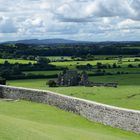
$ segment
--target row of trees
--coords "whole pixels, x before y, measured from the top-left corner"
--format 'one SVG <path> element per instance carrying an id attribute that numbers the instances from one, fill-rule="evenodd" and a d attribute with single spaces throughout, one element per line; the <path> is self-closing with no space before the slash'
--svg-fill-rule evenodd
<path id="1" fill-rule="evenodd" d="M 117 63 L 113 63 L 111 66 L 111 64 L 107 64 L 97 63 L 96 66 L 94 66 L 88 63 L 87 65 L 77 65 L 76 68 L 80 70 L 86 70 L 99 69 L 110 69 L 121 68 L 121 66 L 116 64 Z M 132 64 L 128 64 L 128 66 L 126 67 L 131 68 L 136 68 L 136 67 L 140 68 L 140 64 L 136 65 L 138 66 L 135 65 L 135 66 Z"/>
<path id="2" fill-rule="evenodd" d="M 35 45 L 16 44 L 15 45 L 9 44 L 1 44 L 0 47 L 0 58 L 13 58 L 30 59 L 34 59 L 38 56 L 74 56 L 84 58 L 86 55 L 86 59 L 93 59 L 93 55 L 135 55 L 139 56 L 140 55 L 140 51 L 139 47 L 140 47 L 139 45 L 138 48 L 134 48 L 132 47 L 128 48 L 123 44 L 119 46 L 113 45 L 108 45 L 102 44 L 104 45 L 92 44 L 88 44 L 84 43 L 86 44 L 82 44 L 76 45 L 77 44 L 63 45 L 59 45 L 56 47 L 45 45 L 42 47 Z"/>
<path id="3" fill-rule="evenodd" d="M 21 64 L 15 63 L 17 64 L 11 64 L 7 61 L 4 62 L 4 64 L 0 64 L 0 76 L 6 79 L 18 79 L 22 78 L 20 79 L 31 78 L 50 78 L 54 77 L 53 78 L 57 76 L 55 75 L 54 75 L 51 77 L 44 76 L 40 75 L 36 76 L 38 75 L 27 75 L 22 72 L 25 71 L 33 71 L 48 70 L 61 70 L 61 69 L 63 70 L 64 68 L 53 66 L 55 65 L 51 65 L 49 64 L 50 60 L 49 59 L 40 57 L 37 61 L 37 63 L 33 64 L 32 63 L 26 64 Z"/>

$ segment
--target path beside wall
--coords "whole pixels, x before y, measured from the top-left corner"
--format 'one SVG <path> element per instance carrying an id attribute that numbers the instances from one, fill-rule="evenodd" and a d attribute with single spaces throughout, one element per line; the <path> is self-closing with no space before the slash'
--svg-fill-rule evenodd
<path id="1" fill-rule="evenodd" d="M 8 86 L 4 86 L 0 85 L 0 96 L 4 98 L 16 99 L 20 99 L 25 100 L 48 104 L 54 106 L 55 106 L 66 111 L 70 111 L 80 115 L 88 119 L 89 120 L 97 122 L 114 127 L 119 128 L 137 133 L 139 133 L 140 135 L 140 111 L 125 109 L 111 106 L 98 103 L 95 102 L 82 99 L 71 97 L 63 95 L 48 91 L 40 90 L 29 89 L 23 88 L 12 87 Z"/>

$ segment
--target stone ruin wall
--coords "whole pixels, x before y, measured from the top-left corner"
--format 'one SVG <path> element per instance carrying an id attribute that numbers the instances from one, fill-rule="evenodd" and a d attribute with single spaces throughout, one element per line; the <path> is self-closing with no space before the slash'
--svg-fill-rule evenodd
<path id="1" fill-rule="evenodd" d="M 74 112 L 75 113 L 80 115 L 86 118 L 91 121 L 97 122 L 117 128 L 119 128 L 137 133 L 139 133 L 140 135 L 140 111 L 125 109 L 111 106 L 98 103 L 95 102 L 82 99 L 71 97 L 63 95 L 48 91 L 38 90 L 22 88 L 12 87 L 8 86 L 4 86 L 0 85 L 0 96 L 4 98 L 17 99 L 23 100 L 32 101 L 40 103 L 49 104 L 47 105 L 55 106 L 66 111 Z"/>

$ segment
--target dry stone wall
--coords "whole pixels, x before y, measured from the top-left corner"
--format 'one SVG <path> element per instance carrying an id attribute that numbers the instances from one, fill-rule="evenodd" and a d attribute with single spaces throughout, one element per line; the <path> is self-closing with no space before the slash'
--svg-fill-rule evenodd
<path id="1" fill-rule="evenodd" d="M 16 99 L 20 99 L 25 100 L 32 101 L 40 103 L 44 103 L 50 105 L 55 106 L 66 111 L 70 111 L 80 115 L 88 119 L 89 120 L 97 122 L 114 127 L 119 128 L 137 133 L 139 133 L 140 135 L 140 111 L 125 109 L 111 106 L 98 103 L 95 102 L 82 99 L 71 97 L 63 95 L 48 91 L 38 90 L 22 88 L 12 87 L 8 86 L 4 86 L 0 85 L 0 96 L 4 98 Z"/>

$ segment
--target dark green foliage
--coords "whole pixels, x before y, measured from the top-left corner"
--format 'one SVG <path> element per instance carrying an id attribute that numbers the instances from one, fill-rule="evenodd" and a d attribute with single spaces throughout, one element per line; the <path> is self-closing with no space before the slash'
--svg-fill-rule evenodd
<path id="1" fill-rule="evenodd" d="M 115 62 L 112 66 L 112 68 L 117 68 L 117 66 Z"/>
<path id="2" fill-rule="evenodd" d="M 50 63 L 50 60 L 47 58 L 42 57 L 38 57 L 37 59 L 37 63 L 42 66 L 47 65 Z"/>
<path id="3" fill-rule="evenodd" d="M 140 48 L 139 50 L 140 44 L 140 43 L 132 43 L 134 42 L 128 43 L 114 43 L 107 43 L 103 42 L 105 43 L 94 43 L 76 44 L 62 44 L 52 45 L 54 44 L 48 45 L 41 45 L 43 46 L 38 45 L 34 45 L 16 44 L 1 44 L 0 47 L 0 57 L 3 58 L 17 58 L 33 60 L 38 56 L 73 56 L 80 57 L 84 60 L 94 60 L 94 55 L 134 55 L 138 56 L 140 53 Z M 126 47 L 129 45 L 131 47 Z"/>
<path id="4" fill-rule="evenodd" d="M 108 66 L 99 62 L 96 64 L 97 69 L 107 69 L 108 67 Z"/>
<path id="5" fill-rule="evenodd" d="M 134 59 L 135 63 L 136 62 L 140 61 L 140 59 Z"/>
<path id="6" fill-rule="evenodd" d="M 0 84 L 2 85 L 6 85 L 6 80 L 0 77 Z"/>
<path id="7" fill-rule="evenodd" d="M 49 64 L 49 59 L 43 58 L 39 58 L 37 63 L 32 64 L 32 63 L 25 64 L 21 64 L 15 63 L 16 64 L 11 64 L 7 61 L 4 62 L 4 64 L 0 64 L 0 76 L 4 78 L 9 80 L 10 79 L 25 79 L 30 78 L 28 79 L 34 78 L 32 79 L 37 78 L 55 78 L 58 76 L 56 75 L 47 76 L 41 75 L 26 75 L 22 72 L 25 71 L 36 71 L 51 70 L 61 70 L 61 69 L 63 70 L 64 68 L 54 66 L 54 65 Z"/>
<path id="8" fill-rule="evenodd" d="M 49 87 L 56 87 L 56 82 L 53 80 L 49 80 L 48 83 Z"/>
<path id="9" fill-rule="evenodd" d="M 130 65 L 129 63 L 128 68 L 133 68 L 134 67 L 131 63 Z"/>

